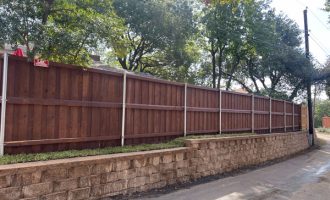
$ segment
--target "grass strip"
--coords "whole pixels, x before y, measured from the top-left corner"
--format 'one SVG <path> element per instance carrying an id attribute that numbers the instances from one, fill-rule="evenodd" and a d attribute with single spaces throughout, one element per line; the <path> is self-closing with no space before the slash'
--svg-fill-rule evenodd
<path id="1" fill-rule="evenodd" d="M 246 135 L 255 135 L 251 133 L 242 133 L 240 134 L 233 134 L 211 135 L 206 135 L 194 136 L 182 137 L 172 140 L 168 142 L 155 144 L 144 144 L 132 146 L 116 147 L 110 147 L 94 149 L 76 150 L 72 150 L 53 152 L 43 153 L 27 154 L 9 155 L 5 155 L 2 157 L 0 157 L 0 165 L 10 164 L 31 162 L 52 160 L 69 158 L 102 155 L 114 154 L 119 153 L 125 153 L 134 152 L 155 150 L 175 148 L 180 147 L 184 147 L 185 139 L 200 139 L 209 138 L 226 137 L 230 137 Z"/>

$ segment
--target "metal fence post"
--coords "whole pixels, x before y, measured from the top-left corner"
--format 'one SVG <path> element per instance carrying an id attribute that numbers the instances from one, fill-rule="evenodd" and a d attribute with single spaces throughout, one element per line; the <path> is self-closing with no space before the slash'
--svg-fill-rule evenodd
<path id="1" fill-rule="evenodd" d="M 269 105 L 270 108 L 269 111 L 269 128 L 270 126 L 269 130 L 271 134 L 272 132 L 272 100 L 270 97 L 269 102 L 270 107 Z"/>
<path id="2" fill-rule="evenodd" d="M 284 132 L 286 132 L 286 103 L 287 102 L 283 101 L 284 105 Z"/>
<path id="3" fill-rule="evenodd" d="M 292 121 L 293 131 L 295 131 L 295 122 L 294 124 L 295 116 L 295 109 L 294 111 L 295 107 L 295 106 L 293 102 L 292 103 Z"/>
<path id="4" fill-rule="evenodd" d="M 0 137 L 0 156 L 3 156 L 4 154 L 4 146 L 5 130 L 6 112 L 7 91 L 7 85 L 8 67 L 8 54 L 5 50 L 4 54 L 3 69 L 3 76 L 2 93 L 2 97 L 1 112 Z"/>
<path id="5" fill-rule="evenodd" d="M 219 91 L 219 134 L 222 134 L 222 123 L 221 125 L 222 121 L 222 115 L 221 111 L 222 101 L 222 92 L 220 88 Z"/>
<path id="6" fill-rule="evenodd" d="M 187 135 L 187 83 L 185 83 L 184 94 L 184 137 L 188 136 Z"/>
<path id="7" fill-rule="evenodd" d="M 123 78 L 123 94 L 122 111 L 122 124 L 121 141 L 121 146 L 124 146 L 125 144 L 125 122 L 126 106 L 126 89 L 127 75 L 126 71 L 124 71 Z"/>
<path id="8" fill-rule="evenodd" d="M 254 133 L 255 129 L 255 122 L 254 124 L 255 120 L 254 117 L 254 113 L 255 107 L 254 102 L 255 98 L 254 100 L 254 94 L 252 94 L 252 103 L 251 107 L 252 105 L 251 109 L 251 113 L 252 117 L 251 115 L 252 119 L 251 117 L 252 124 L 252 128 L 250 129 L 252 129 L 252 133 Z"/>

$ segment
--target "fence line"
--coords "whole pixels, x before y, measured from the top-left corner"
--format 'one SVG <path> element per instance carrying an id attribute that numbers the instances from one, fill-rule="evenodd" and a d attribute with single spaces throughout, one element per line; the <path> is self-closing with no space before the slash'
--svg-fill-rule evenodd
<path id="1" fill-rule="evenodd" d="M 262 133 L 296 131 L 301 129 L 301 106 L 290 102 L 259 96 L 215 89 L 145 77 L 129 73 L 123 73 L 93 69 L 84 69 L 74 66 L 52 63 L 49 68 L 43 68 L 35 67 L 23 58 L 10 57 L 8 72 L 8 91 L 5 136 L 5 152 L 10 153 L 53 151 L 58 150 L 91 148 L 159 142 L 186 135 L 211 133 L 216 134 L 236 132 L 251 132 Z"/>

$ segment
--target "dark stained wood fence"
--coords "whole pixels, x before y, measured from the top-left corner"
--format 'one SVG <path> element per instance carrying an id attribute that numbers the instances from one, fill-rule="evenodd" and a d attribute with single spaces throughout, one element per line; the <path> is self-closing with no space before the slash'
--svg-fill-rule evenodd
<path id="1" fill-rule="evenodd" d="M 41 152 L 74 149 L 94 148 L 110 146 L 117 146 L 121 144 L 123 99 L 123 74 L 109 71 L 52 63 L 49 68 L 35 67 L 24 58 L 9 57 L 7 105 L 5 136 L 5 152 L 11 154 L 26 152 Z M 184 135 L 184 114 L 186 109 L 186 134 L 198 134 L 226 132 L 255 132 L 260 133 L 296 131 L 301 129 L 301 106 L 289 102 L 251 95 L 195 86 L 187 85 L 187 99 L 185 103 L 185 84 L 127 74 L 125 122 L 124 126 L 125 144 L 153 143 L 167 140 Z M 2 84 L 2 72 L 3 58 L 0 62 L 1 68 L 0 80 Z"/>

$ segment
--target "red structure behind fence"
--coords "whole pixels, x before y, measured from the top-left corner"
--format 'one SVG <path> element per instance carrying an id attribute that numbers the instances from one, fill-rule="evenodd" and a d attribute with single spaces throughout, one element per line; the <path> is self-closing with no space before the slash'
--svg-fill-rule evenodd
<path id="1" fill-rule="evenodd" d="M 88 68 L 84 69 L 80 67 L 55 63 L 51 63 L 49 68 L 43 68 L 35 67 L 24 58 L 9 57 L 7 104 L 5 136 L 5 152 L 11 154 L 26 152 L 40 152 L 73 149 L 93 148 L 120 145 L 122 138 L 125 144 L 153 143 L 191 134 L 195 134 L 227 132 L 254 132 L 261 133 L 297 131 L 301 129 L 301 106 L 289 102 L 257 96 L 189 85 L 130 74 L 126 75 L 126 98 L 123 102 L 124 83 L 124 77 L 123 73 Z M 124 103 L 125 118 L 122 117 Z M 0 65 L 2 66 L 3 60 L 1 58 Z M 2 80 L 2 69 L 0 76 Z"/>

